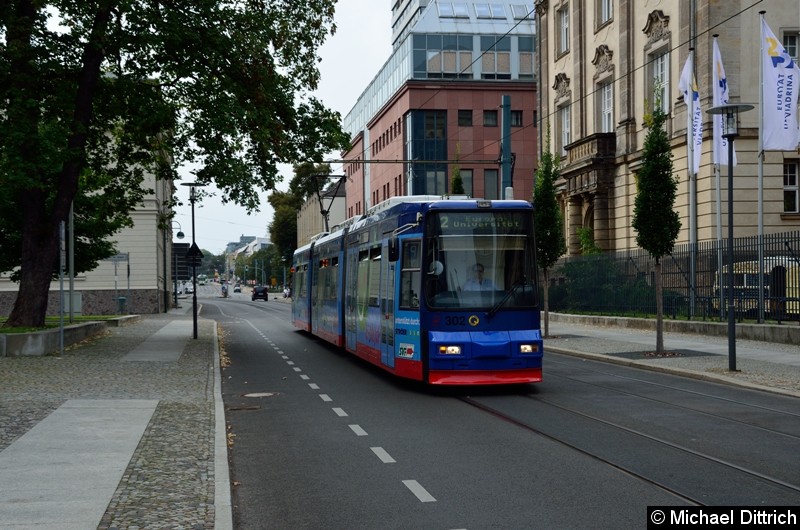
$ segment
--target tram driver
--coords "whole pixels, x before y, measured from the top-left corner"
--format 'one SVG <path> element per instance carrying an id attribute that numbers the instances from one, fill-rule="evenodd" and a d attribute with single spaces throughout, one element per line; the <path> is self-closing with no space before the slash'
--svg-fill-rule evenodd
<path id="1" fill-rule="evenodd" d="M 478 262 L 471 267 L 471 277 L 465 283 L 463 287 L 463 291 L 483 291 L 498 290 L 495 284 L 490 278 L 484 278 L 484 273 L 485 269 L 483 265 Z"/>

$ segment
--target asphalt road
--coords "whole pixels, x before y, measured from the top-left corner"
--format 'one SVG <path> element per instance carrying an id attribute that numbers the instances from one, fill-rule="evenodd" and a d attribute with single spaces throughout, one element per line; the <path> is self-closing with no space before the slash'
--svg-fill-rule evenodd
<path id="1" fill-rule="evenodd" d="M 355 358 L 291 327 L 289 305 L 277 300 L 251 302 L 246 294 L 226 299 L 205 295 L 203 317 L 216 319 L 221 325 L 223 355 L 231 361 L 222 376 L 229 433 L 235 528 L 245 529 L 280 528 L 437 528 L 640 528 L 646 526 L 647 505 L 800 505 L 800 420 L 795 399 L 547 353 L 543 384 L 500 389 L 440 390 L 396 380 Z"/>

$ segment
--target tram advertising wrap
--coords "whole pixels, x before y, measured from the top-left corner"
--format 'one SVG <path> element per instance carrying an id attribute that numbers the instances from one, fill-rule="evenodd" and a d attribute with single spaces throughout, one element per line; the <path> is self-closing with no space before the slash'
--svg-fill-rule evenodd
<path id="1" fill-rule="evenodd" d="M 347 221 L 338 229 L 295 251 L 292 264 L 293 278 L 292 318 L 294 325 L 346 350 L 398 376 L 437 385 L 481 385 L 541 382 L 543 345 L 541 336 L 532 205 L 524 201 L 506 200 L 443 199 L 439 197 L 411 196 L 391 198 L 368 211 L 366 216 Z"/>

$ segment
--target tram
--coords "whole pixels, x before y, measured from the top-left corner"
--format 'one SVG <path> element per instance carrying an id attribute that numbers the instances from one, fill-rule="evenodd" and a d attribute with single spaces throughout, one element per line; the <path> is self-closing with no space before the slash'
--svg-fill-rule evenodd
<path id="1" fill-rule="evenodd" d="M 533 208 L 529 202 L 513 200 L 450 199 L 427 196 L 392 197 L 369 210 L 365 216 L 346 221 L 341 227 L 296 250 L 293 257 L 292 321 L 295 326 L 337 346 L 397 376 L 435 385 L 484 385 L 541 382 L 543 345 L 540 328 L 533 215 Z"/>

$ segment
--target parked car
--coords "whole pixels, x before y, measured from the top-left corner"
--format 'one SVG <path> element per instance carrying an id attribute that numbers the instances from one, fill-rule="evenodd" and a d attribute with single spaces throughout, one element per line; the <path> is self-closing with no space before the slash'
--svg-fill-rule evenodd
<path id="1" fill-rule="evenodd" d="M 241 286 L 240 284 L 236 284 L 233 289 L 233 292 L 236 293 L 241 293 Z"/>
<path id="2" fill-rule="evenodd" d="M 268 296 L 269 294 L 267 288 L 264 286 L 257 286 L 253 288 L 251 300 L 254 301 L 258 299 L 262 299 L 266 301 L 268 300 Z"/>

